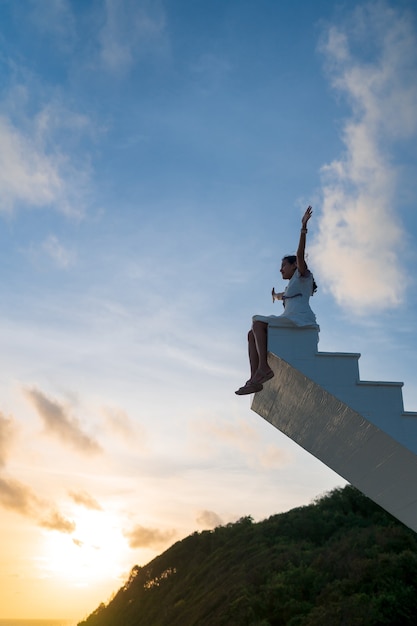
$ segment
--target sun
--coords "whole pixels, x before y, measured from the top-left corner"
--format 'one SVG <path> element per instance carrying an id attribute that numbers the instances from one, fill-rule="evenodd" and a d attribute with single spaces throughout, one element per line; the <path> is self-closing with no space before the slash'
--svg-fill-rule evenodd
<path id="1" fill-rule="evenodd" d="M 77 510 L 71 517 L 76 525 L 76 530 L 72 535 L 49 531 L 44 533 L 44 544 L 41 558 L 37 561 L 44 577 L 59 579 L 75 586 L 85 587 L 99 582 L 104 579 L 117 578 L 125 574 L 129 556 L 129 550 L 126 540 L 123 535 L 121 521 L 118 517 L 107 512 L 87 510 Z"/>

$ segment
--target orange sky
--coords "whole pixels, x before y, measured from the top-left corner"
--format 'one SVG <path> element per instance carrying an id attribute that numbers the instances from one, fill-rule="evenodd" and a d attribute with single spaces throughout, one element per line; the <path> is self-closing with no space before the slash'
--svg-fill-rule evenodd
<path id="1" fill-rule="evenodd" d="M 194 418 L 181 426 L 183 437 L 180 443 L 172 434 L 181 420 L 151 424 L 136 422 L 126 412 L 71 400 L 59 400 L 42 392 L 11 385 L 9 389 L 9 402 L 13 399 L 19 417 L 0 415 L 0 483 L 3 507 L 0 522 L 2 541 L 0 576 L 1 617 L 51 618 L 82 619 L 121 587 L 135 564 L 144 565 L 174 542 L 195 531 L 233 521 L 248 513 L 259 519 L 307 501 L 317 494 L 317 484 L 329 489 L 342 481 L 278 432 L 271 440 L 271 425 L 250 414 L 247 403 L 235 403 L 237 414 L 226 420 L 221 417 L 208 419 L 203 408 L 194 413 Z M 95 426 L 88 435 L 82 420 L 75 417 L 87 413 Z M 302 475 L 308 475 L 313 485 L 303 485 Z M 168 449 L 175 440 L 175 452 Z"/>

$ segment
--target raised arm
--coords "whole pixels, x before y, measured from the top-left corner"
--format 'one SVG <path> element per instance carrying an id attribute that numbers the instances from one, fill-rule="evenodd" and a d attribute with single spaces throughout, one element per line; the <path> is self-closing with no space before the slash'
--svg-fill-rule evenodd
<path id="1" fill-rule="evenodd" d="M 307 270 L 307 266 L 305 260 L 305 251 L 307 228 L 307 224 L 312 214 L 312 207 L 308 206 L 302 219 L 302 227 L 301 229 L 299 243 L 296 255 L 297 257 L 297 267 L 301 275 L 305 274 Z"/>

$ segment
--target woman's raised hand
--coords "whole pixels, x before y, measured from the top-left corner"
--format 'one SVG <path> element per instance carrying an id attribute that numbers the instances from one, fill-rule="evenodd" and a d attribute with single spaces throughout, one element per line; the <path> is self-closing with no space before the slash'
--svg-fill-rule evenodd
<path id="1" fill-rule="evenodd" d="M 312 214 L 312 208 L 313 207 L 309 206 L 308 207 L 306 210 L 302 219 L 302 227 L 305 228 L 306 228 L 308 220 L 311 218 Z"/>

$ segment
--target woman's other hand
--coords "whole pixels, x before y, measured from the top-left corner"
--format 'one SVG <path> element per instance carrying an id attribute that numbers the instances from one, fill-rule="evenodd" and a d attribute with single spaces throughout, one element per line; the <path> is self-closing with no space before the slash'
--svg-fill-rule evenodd
<path id="1" fill-rule="evenodd" d="M 282 300 L 283 298 L 284 292 L 275 292 L 274 286 L 271 293 L 272 297 L 273 304 L 275 300 Z"/>

